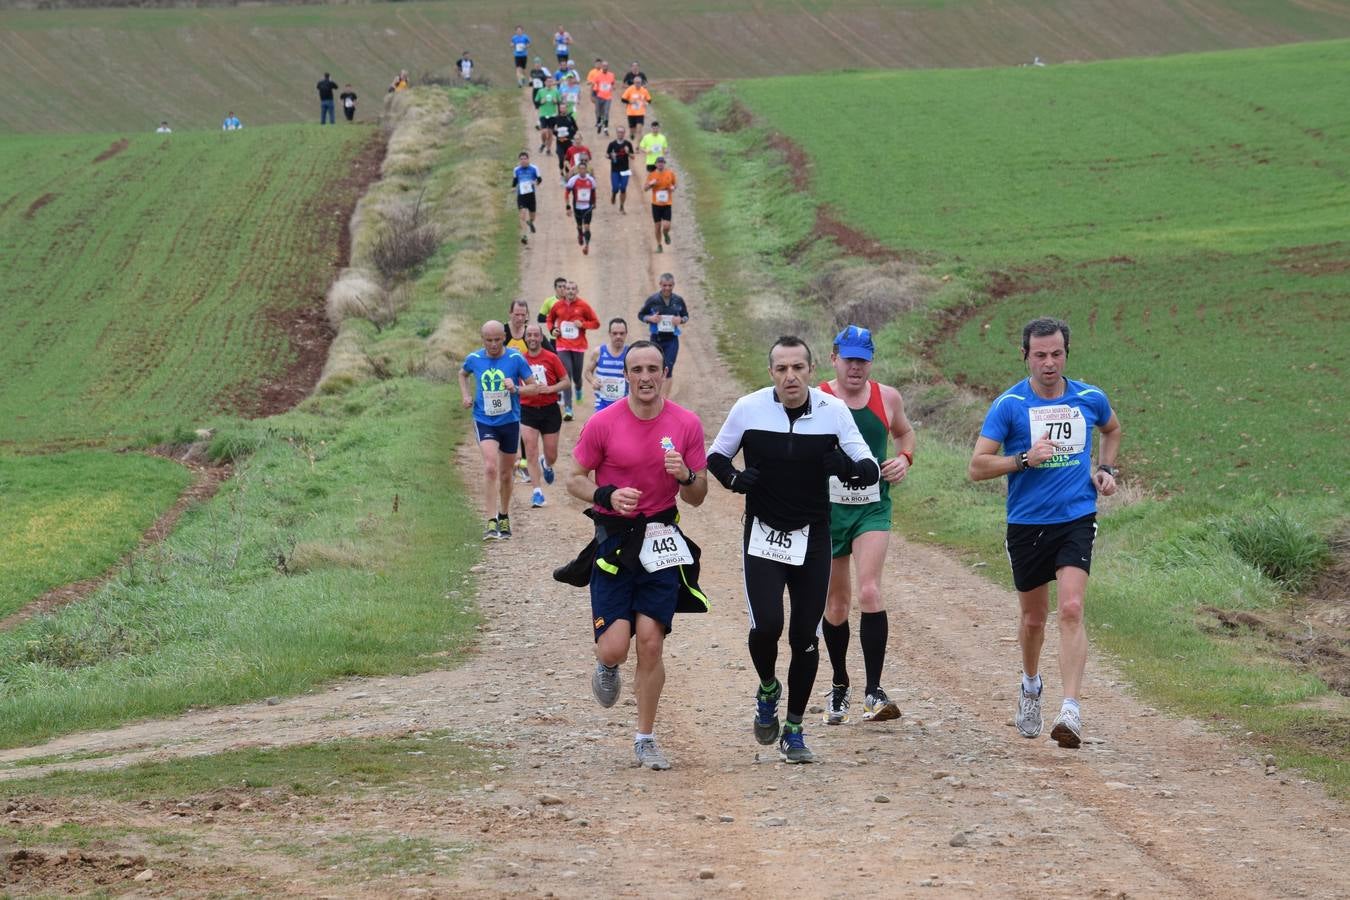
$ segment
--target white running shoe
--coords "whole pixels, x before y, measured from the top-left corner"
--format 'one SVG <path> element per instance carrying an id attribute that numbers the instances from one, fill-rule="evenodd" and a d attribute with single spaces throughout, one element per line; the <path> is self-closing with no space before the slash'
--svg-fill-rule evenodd
<path id="1" fill-rule="evenodd" d="M 1061 709 L 1052 726 L 1051 737 L 1061 747 L 1069 749 L 1077 749 L 1081 746 L 1082 726 L 1080 713 L 1071 707 L 1066 706 Z"/>
<path id="2" fill-rule="evenodd" d="M 827 725 L 837 725 L 849 722 L 849 711 L 851 696 L 851 690 L 849 686 L 833 685 L 830 690 L 826 692 L 827 700 L 823 721 Z"/>
<path id="3" fill-rule="evenodd" d="M 1043 726 L 1043 720 L 1041 708 L 1041 693 L 1033 694 L 1026 693 L 1019 682 L 1018 688 L 1019 698 L 1015 720 L 1016 727 L 1022 736 L 1028 738 L 1035 738 L 1041 733 Z"/>
<path id="4" fill-rule="evenodd" d="M 617 667 L 610 669 L 597 660 L 592 679 L 592 691 L 597 701 L 602 707 L 611 708 L 618 700 L 621 690 L 622 679 Z"/>
<path id="5" fill-rule="evenodd" d="M 659 748 L 653 738 L 645 738 L 635 742 L 634 751 L 638 767 L 659 771 L 671 769 L 670 763 Z"/>
<path id="6" fill-rule="evenodd" d="M 878 686 L 875 692 L 865 696 L 863 721 L 886 721 L 901 718 L 901 710 L 897 704 L 887 696 L 883 689 Z"/>

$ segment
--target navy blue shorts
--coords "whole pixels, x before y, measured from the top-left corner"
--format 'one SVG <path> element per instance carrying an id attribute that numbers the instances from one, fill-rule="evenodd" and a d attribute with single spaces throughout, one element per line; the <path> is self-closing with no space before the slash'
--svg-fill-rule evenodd
<path id="1" fill-rule="evenodd" d="M 519 421 L 492 425 L 482 423 L 475 420 L 474 424 L 477 432 L 477 438 L 480 443 L 484 441 L 496 441 L 499 446 L 499 453 L 516 455 L 519 450 Z"/>
<path id="2" fill-rule="evenodd" d="M 663 360 L 667 378 L 672 375 L 679 349 L 679 337 L 675 335 L 662 336 L 658 333 L 651 338 L 660 348 L 663 356 Z"/>
<path id="3" fill-rule="evenodd" d="M 598 641 L 599 636 L 616 621 L 627 620 L 630 624 L 630 634 L 635 634 L 636 614 L 641 613 L 662 624 L 668 635 L 677 603 L 680 581 L 680 567 L 674 567 L 652 574 L 640 568 L 634 573 L 620 567 L 618 574 L 611 574 L 594 565 L 590 585 L 594 638 Z M 597 559 L 620 544 L 619 537 L 610 537 L 599 545 Z"/>

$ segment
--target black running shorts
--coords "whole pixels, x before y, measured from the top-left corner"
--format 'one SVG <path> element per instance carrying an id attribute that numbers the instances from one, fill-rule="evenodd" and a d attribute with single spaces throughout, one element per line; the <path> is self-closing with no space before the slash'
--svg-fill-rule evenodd
<path id="1" fill-rule="evenodd" d="M 533 406 L 522 404 L 520 426 L 533 428 L 543 434 L 554 434 L 560 432 L 562 421 L 562 412 L 558 404 L 554 402 L 545 406 Z"/>
<path id="2" fill-rule="evenodd" d="M 659 205 L 653 204 L 651 207 L 653 222 L 672 221 L 672 205 Z"/>
<path id="3" fill-rule="evenodd" d="M 1020 592 L 1028 592 L 1057 579 L 1057 569 L 1070 565 L 1089 573 L 1097 525 L 1094 513 L 1069 522 L 1048 524 L 1008 524 L 1005 543 L 1012 570 L 1015 588 Z"/>

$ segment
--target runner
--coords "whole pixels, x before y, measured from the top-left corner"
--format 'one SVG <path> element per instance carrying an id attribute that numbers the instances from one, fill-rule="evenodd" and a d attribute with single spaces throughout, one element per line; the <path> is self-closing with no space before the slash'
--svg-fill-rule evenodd
<path id="1" fill-rule="evenodd" d="M 582 401 L 581 377 L 584 359 L 588 346 L 586 331 L 599 328 L 599 321 L 594 311 L 587 301 L 579 297 L 577 283 L 569 281 L 564 289 L 564 293 L 550 309 L 547 319 L 548 330 L 553 335 L 558 354 L 562 361 L 574 386 L 577 403 Z M 571 421 L 573 417 L 573 389 L 568 389 L 563 392 L 564 420 Z"/>
<path id="2" fill-rule="evenodd" d="M 1116 461 L 1122 435 L 1121 426 L 1103 390 L 1087 383 L 1069 380 L 1063 374 L 1069 350 L 1070 332 L 1068 324 L 1055 318 L 1038 318 L 1023 327 L 1022 352 L 1030 376 L 995 399 L 985 419 L 968 469 L 972 481 L 1008 476 L 1006 544 L 1020 607 L 1019 634 L 1023 671 L 1015 722 L 1022 736 L 1034 739 L 1042 730 L 1041 699 L 1043 687 L 1039 666 L 1049 605 L 1049 581 L 1057 581 L 1060 674 L 1064 682 L 1064 699 L 1050 735 L 1061 747 L 1079 748 L 1083 734 L 1079 700 L 1088 649 L 1083 623 L 1083 608 L 1096 530 L 1096 496 L 1116 493 Z M 1099 465 L 1092 470 L 1092 428 L 1102 431 Z"/>
<path id="3" fill-rule="evenodd" d="M 595 394 L 595 408 L 597 412 L 627 396 L 627 383 L 624 377 L 624 362 L 628 329 L 626 321 L 622 318 L 617 317 L 610 320 L 607 326 L 608 340 L 587 352 L 584 370 L 584 378 Z"/>
<path id="4" fill-rule="evenodd" d="M 557 30 L 553 36 L 556 58 L 559 65 L 565 64 L 569 61 L 570 49 L 572 38 L 562 25 L 559 25 Z"/>
<path id="5" fill-rule="evenodd" d="M 543 301 L 536 320 L 542 324 L 547 324 L 547 318 L 552 306 L 565 296 L 568 279 L 563 276 L 557 276 L 553 282 L 554 293 Z"/>
<path id="6" fill-rule="evenodd" d="M 518 86 L 522 87 L 526 84 L 525 73 L 528 57 L 528 50 L 531 45 L 530 39 L 521 26 L 516 26 L 511 39 L 513 54 L 513 61 L 516 72 Z"/>
<path id="7" fill-rule="evenodd" d="M 874 346 L 869 329 L 849 325 L 835 337 L 831 358 L 836 378 L 821 383 L 820 390 L 838 397 L 847 407 L 874 457 L 882 462 L 879 484 L 860 490 L 851 490 L 836 478 L 830 478 L 832 562 L 827 604 L 821 630 L 833 670 L 833 683 L 828 695 L 824 723 L 832 725 L 848 722 L 851 693 L 847 664 L 852 589 L 849 569 L 851 559 L 857 570 L 860 615 L 859 642 L 862 647 L 866 675 L 863 721 L 884 721 L 900 717 L 899 707 L 880 686 L 888 635 L 888 621 L 879 584 L 889 542 L 891 523 L 890 487 L 903 481 L 913 460 L 916 436 L 905 412 L 899 390 L 870 380 Z M 898 449 L 895 458 L 886 458 L 888 433 Z"/>
<path id="8" fill-rule="evenodd" d="M 626 194 L 631 173 L 631 158 L 634 152 L 633 144 L 625 138 L 626 130 L 623 126 L 617 126 L 615 139 L 606 147 L 606 154 L 611 163 L 611 205 L 618 199 L 619 211 L 625 215 Z"/>
<path id="9" fill-rule="evenodd" d="M 630 86 L 640 78 L 642 83 L 646 84 L 648 80 L 646 74 L 640 70 L 639 61 L 633 61 L 630 65 L 629 69 L 623 77 L 623 83 L 625 87 Z"/>
<path id="10" fill-rule="evenodd" d="M 689 580 L 683 571 L 695 559 L 679 528 L 676 496 L 693 507 L 702 504 L 707 492 L 702 424 L 696 415 L 661 397 L 662 360 L 659 350 L 643 340 L 630 347 L 626 357 L 629 397 L 589 419 L 574 450 L 575 470 L 567 482 L 570 495 L 594 505 L 588 512 L 595 521 L 597 542 L 589 579 L 596 658 L 591 690 L 602 707 L 612 707 L 618 700 L 622 684 L 618 666 L 627 660 L 632 637 L 638 639 L 635 684 L 638 718 L 634 749 L 637 765 L 657 771 L 671 767 L 655 741 L 654 732 L 657 709 L 665 678 L 662 651 L 682 588 Z"/>
<path id="11" fill-rule="evenodd" d="M 688 309 L 684 299 L 673 291 L 675 282 L 674 275 L 668 272 L 660 275 L 658 281 L 658 291 L 647 298 L 638 313 L 639 321 L 648 323 L 652 342 L 662 349 L 666 367 L 663 388 L 669 395 L 673 382 L 673 371 L 679 349 L 679 338 L 681 327 L 689 321 Z"/>
<path id="12" fill-rule="evenodd" d="M 519 448 L 520 393 L 534 393 L 536 388 L 533 374 L 522 355 L 505 347 L 506 333 L 503 323 L 493 320 L 485 323 L 480 332 L 484 346 L 465 357 L 459 375 L 462 403 L 466 409 L 472 407 L 476 438 L 483 458 L 485 509 L 490 514 L 483 540 L 508 539 L 512 536 L 509 516 L 512 487 L 512 473 Z"/>
<path id="13" fill-rule="evenodd" d="M 569 178 L 574 174 L 577 167 L 580 163 L 592 164 L 593 155 L 590 148 L 586 146 L 578 135 L 563 155 L 564 165 L 564 178 Z M 570 199 L 566 188 L 564 185 L 564 200 L 570 207 Z"/>
<path id="14" fill-rule="evenodd" d="M 565 68 L 558 73 L 559 88 L 567 113 L 575 117 L 578 113 L 580 101 L 581 83 L 581 76 L 575 69 L 570 61 Z"/>
<path id="15" fill-rule="evenodd" d="M 522 151 L 518 156 L 518 164 L 513 171 L 513 176 L 511 185 L 515 192 L 521 227 L 521 244 L 528 244 L 528 233 L 535 233 L 536 200 L 537 189 L 543 178 L 536 166 L 531 165 L 528 152 Z"/>
<path id="16" fill-rule="evenodd" d="M 577 239 L 584 255 L 588 255 L 591 238 L 591 226 L 595 198 L 598 192 L 598 186 L 595 180 L 589 173 L 589 166 L 583 161 L 577 164 L 576 172 L 566 182 L 565 189 L 570 198 L 577 227 Z"/>
<path id="17" fill-rule="evenodd" d="M 461 58 L 457 61 L 456 65 L 461 75 L 463 81 L 467 82 L 471 81 L 474 64 L 467 50 L 462 53 Z"/>
<path id="18" fill-rule="evenodd" d="M 544 81 L 544 87 L 535 93 L 536 102 L 539 114 L 541 142 L 539 151 L 549 155 L 552 151 L 551 147 L 554 139 L 553 122 L 559 114 L 559 107 L 561 98 L 556 86 L 556 80 L 552 77 L 546 77 Z"/>
<path id="19" fill-rule="evenodd" d="M 525 326 L 529 323 L 529 306 L 527 301 L 518 299 L 511 302 L 507 327 L 507 339 L 506 346 L 525 355 L 528 349 L 524 337 Z M 543 348 L 553 352 L 554 348 L 550 339 L 545 334 L 542 340 Z"/>
<path id="20" fill-rule="evenodd" d="M 593 70 L 594 78 L 588 73 L 588 81 L 591 85 L 595 111 L 596 131 L 597 135 L 603 132 L 607 137 L 610 132 L 609 118 L 615 82 L 615 75 L 609 68 L 607 61 L 599 60 L 597 69 Z"/>
<path id="21" fill-rule="evenodd" d="M 644 162 L 647 172 L 651 173 L 655 170 L 657 158 L 668 156 L 668 141 L 666 136 L 660 132 L 660 122 L 652 121 L 650 132 L 642 137 L 637 148 L 644 153 Z"/>
<path id="22" fill-rule="evenodd" d="M 638 75 L 624 91 L 620 98 L 627 104 L 626 110 L 628 126 L 635 140 L 640 140 L 647 109 L 652 100 L 650 92 L 645 86 L 645 79 Z"/>
<path id="23" fill-rule="evenodd" d="M 552 132 L 556 140 L 556 151 L 560 175 L 564 173 L 566 161 L 566 152 L 571 146 L 577 135 L 577 124 L 574 117 L 563 108 L 560 108 L 558 114 L 551 119 Z"/>
<path id="24" fill-rule="evenodd" d="M 666 245 L 671 243 L 670 231 L 672 219 L 673 196 L 677 185 L 676 174 L 667 168 L 665 157 L 656 157 L 654 170 L 648 176 L 643 188 L 652 192 L 651 207 L 657 253 L 663 253 L 662 239 Z"/>
<path id="25" fill-rule="evenodd" d="M 529 73 L 529 79 L 532 102 L 537 115 L 536 131 L 540 131 L 548 124 L 540 111 L 540 104 L 539 93 L 545 86 L 546 79 L 553 76 L 550 70 L 542 64 L 540 57 L 534 56 L 534 66 Z"/>
<path id="26" fill-rule="evenodd" d="M 544 327 L 538 323 L 529 323 L 525 328 L 526 351 L 523 355 L 538 385 L 538 393 L 521 396 L 521 436 L 530 479 L 533 486 L 531 508 L 541 508 L 547 504 L 542 485 L 553 484 L 555 479 L 554 466 L 557 460 L 559 437 L 562 419 L 558 402 L 559 394 L 571 384 L 560 358 L 544 346 Z"/>
<path id="27" fill-rule="evenodd" d="M 757 741 L 767 745 L 778 741 L 780 758 L 787 763 L 811 763 L 815 758 L 806 746 L 802 724 L 818 668 L 817 629 L 825 608 L 830 572 L 829 501 L 828 476 L 836 476 L 854 488 L 876 484 L 880 470 L 843 402 L 810 387 L 812 363 L 809 347 L 800 338 L 785 335 L 775 342 L 769 353 L 769 371 L 774 384 L 737 400 L 716 438 L 708 456 L 709 471 L 728 489 L 747 496 L 743 540 L 744 579 L 750 616 L 749 651 L 760 679 L 754 728 Z M 783 594 L 785 586 L 790 598 L 787 716 L 780 738 L 778 707 L 783 689 L 775 674 L 779 640 L 784 627 Z M 744 470 L 734 469 L 731 459 L 744 451 Z"/>

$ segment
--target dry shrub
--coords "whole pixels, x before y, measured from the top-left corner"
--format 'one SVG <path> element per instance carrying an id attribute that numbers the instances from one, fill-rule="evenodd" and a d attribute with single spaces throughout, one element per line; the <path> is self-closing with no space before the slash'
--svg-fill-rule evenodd
<path id="1" fill-rule="evenodd" d="M 286 562 L 289 574 L 297 574 L 324 569 L 339 568 L 364 568 L 370 564 L 360 548 L 345 540 L 332 544 L 315 541 L 298 542 Z"/>
<path id="2" fill-rule="evenodd" d="M 433 255 L 441 243 L 439 229 L 430 220 L 420 195 L 414 203 L 402 205 L 390 211 L 369 252 L 371 264 L 380 272 L 386 283 L 393 283 L 406 278 Z"/>
<path id="3" fill-rule="evenodd" d="M 973 446 L 988 405 L 988 400 L 954 384 L 943 382 L 934 383 L 925 382 L 904 384 L 901 389 L 907 414 L 916 428 L 921 428 L 927 433 L 934 433 L 950 443 Z"/>
<path id="4" fill-rule="evenodd" d="M 822 273 L 811 280 L 807 287 L 807 296 L 831 312 L 836 330 L 850 323 L 879 331 L 898 315 L 921 306 L 939 285 L 938 281 L 924 274 L 916 266 L 893 260 L 880 264 L 858 264 L 840 260 L 828 264 Z"/>
<path id="5" fill-rule="evenodd" d="M 465 249 L 454 255 L 443 277 L 441 286 L 442 294 L 448 299 L 466 299 L 494 290 L 496 286 L 487 271 L 486 265 L 491 257 L 491 251 L 484 249 Z"/>
<path id="6" fill-rule="evenodd" d="M 344 322 L 338 329 L 338 333 L 330 347 L 326 363 L 317 386 L 319 392 L 325 394 L 335 394 L 344 392 L 369 377 L 371 373 L 366 358 L 360 335 L 350 322 Z"/>
<path id="7" fill-rule="evenodd" d="M 350 268 L 343 271 L 338 278 L 330 287 L 326 297 L 326 314 L 333 327 L 337 329 L 349 318 L 367 318 L 372 310 L 381 307 L 386 299 L 386 293 L 376 280 L 373 274 L 365 270 Z"/>

